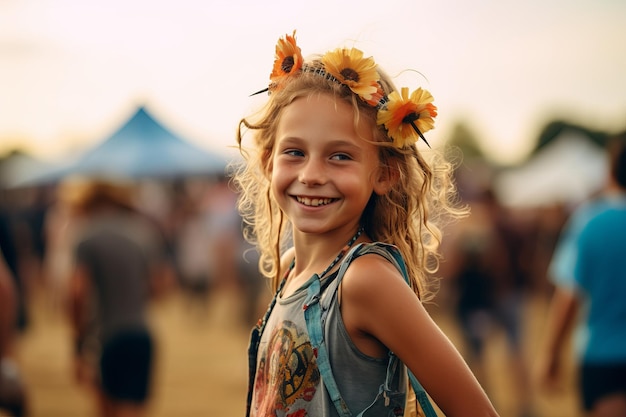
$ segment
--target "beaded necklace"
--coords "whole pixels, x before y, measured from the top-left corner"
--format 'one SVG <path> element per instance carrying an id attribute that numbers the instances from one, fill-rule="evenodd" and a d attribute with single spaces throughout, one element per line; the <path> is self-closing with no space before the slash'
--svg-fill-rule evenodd
<path id="1" fill-rule="evenodd" d="M 337 256 L 319 276 L 320 279 L 324 277 L 343 257 L 345 254 L 361 235 L 363 231 L 363 227 L 360 227 L 355 234 L 350 240 L 342 249 Z M 295 261 L 291 265 L 295 265 Z"/>

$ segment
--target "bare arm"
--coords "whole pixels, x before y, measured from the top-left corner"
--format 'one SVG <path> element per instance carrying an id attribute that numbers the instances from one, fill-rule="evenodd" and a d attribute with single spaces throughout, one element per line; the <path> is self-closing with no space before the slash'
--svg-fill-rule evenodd
<path id="1" fill-rule="evenodd" d="M 169 294 L 170 294 L 175 282 L 175 274 L 169 261 L 162 260 L 150 266 L 149 287 L 149 298 L 155 300 L 160 300 Z"/>
<path id="2" fill-rule="evenodd" d="M 579 300 L 574 291 L 564 289 L 560 288 L 556 288 L 550 305 L 546 330 L 546 335 L 544 355 L 538 372 L 540 381 L 548 387 L 554 386 L 559 378 L 562 371 L 561 364 L 561 359 L 564 346 L 570 335 L 579 309 Z"/>
<path id="3" fill-rule="evenodd" d="M 86 269 L 80 265 L 75 267 L 74 271 L 70 278 L 68 289 L 67 307 L 67 311 L 73 333 L 74 340 L 78 346 L 84 336 L 85 328 L 87 321 L 88 298 L 89 290 L 89 281 Z"/>
<path id="4" fill-rule="evenodd" d="M 373 353 L 378 342 L 395 352 L 415 375 L 439 408 L 449 417 L 474 416 L 499 416 L 490 401 L 458 351 L 433 320 L 397 270 L 388 262 L 376 255 L 366 255 L 356 260 L 348 270 L 344 279 L 342 294 L 342 314 L 347 328 L 356 345 L 366 353 Z"/>

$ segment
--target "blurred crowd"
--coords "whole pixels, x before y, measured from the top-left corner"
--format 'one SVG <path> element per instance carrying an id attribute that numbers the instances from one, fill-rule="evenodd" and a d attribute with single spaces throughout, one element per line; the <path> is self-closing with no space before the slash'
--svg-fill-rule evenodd
<path id="1" fill-rule="evenodd" d="M 212 291 L 217 287 L 230 287 L 241 294 L 245 301 L 236 321 L 250 329 L 263 310 L 268 288 L 258 272 L 256 251 L 242 238 L 242 223 L 236 208 L 236 196 L 225 177 L 188 178 L 171 181 L 134 181 L 71 177 L 57 184 L 2 191 L 0 209 L 0 246 L 3 260 L 0 278 L 0 356 L 2 363 L 0 382 L 0 405 L 16 416 L 27 416 L 28 388 L 19 377 L 13 341 L 28 330 L 30 293 L 43 290 L 52 308 L 64 315 L 71 324 L 76 357 L 74 370 L 77 382 L 89 386 L 104 416 L 142 416 L 149 398 L 150 378 L 154 366 L 152 358 L 154 340 L 147 315 L 148 305 L 153 300 L 178 292 L 187 299 L 190 314 L 199 315 L 205 310 Z M 144 376 L 133 382 L 128 379 L 139 375 Z"/>
<path id="2" fill-rule="evenodd" d="M 34 288 L 43 289 L 50 304 L 63 313 L 72 327 L 72 342 L 76 347 L 76 381 L 92 386 L 96 372 L 102 380 L 92 389 L 103 415 L 144 415 L 142 404 L 148 400 L 152 368 L 151 353 L 154 346 L 145 306 L 152 300 L 176 292 L 186 296 L 191 314 L 205 311 L 210 294 L 217 287 L 231 286 L 244 298 L 238 320 L 243 327 L 251 327 L 264 310 L 268 289 L 257 268 L 257 253 L 242 237 L 242 221 L 236 209 L 236 194 L 226 176 L 134 181 L 70 178 L 53 185 L 0 190 L 0 404 L 14 416 L 28 416 L 28 385 L 20 378 L 13 341 L 29 328 L 29 295 Z M 563 203 L 521 208 L 502 205 L 493 186 L 495 171 L 482 161 L 465 160 L 456 172 L 461 199 L 471 207 L 471 216 L 445 229 L 440 292 L 435 304 L 455 317 L 463 338 L 463 354 L 487 389 L 497 389 L 487 381 L 485 349 L 493 333 L 498 330 L 506 336 L 510 367 L 505 372 L 516 388 L 519 417 L 533 415 L 531 363 L 524 347 L 525 312 L 531 299 L 548 299 L 554 290 L 548 267 L 563 228 L 575 207 Z M 141 378 L 128 382 L 128 372 Z"/>

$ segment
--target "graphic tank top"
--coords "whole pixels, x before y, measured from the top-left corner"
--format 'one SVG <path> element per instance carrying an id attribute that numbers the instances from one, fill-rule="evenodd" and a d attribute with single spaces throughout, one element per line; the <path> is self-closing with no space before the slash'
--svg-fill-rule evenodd
<path id="1" fill-rule="evenodd" d="M 261 338 L 257 354 L 256 371 L 249 414 L 254 417 L 335 417 L 339 415 L 326 389 L 318 366 L 317 359 L 308 334 L 303 309 L 308 287 L 313 281 L 309 280 L 293 294 L 284 298 L 278 297 Z M 389 410 L 382 407 L 379 401 L 372 405 L 386 376 L 389 358 L 372 358 L 360 352 L 352 342 L 343 323 L 336 291 L 339 281 L 331 285 L 337 278 L 337 271 L 321 281 L 322 289 L 321 304 L 329 305 L 324 327 L 324 335 L 332 371 L 340 393 L 354 416 L 369 407 L 364 416 L 388 415 Z M 405 393 L 404 367 L 399 367 L 393 381 L 394 388 Z"/>

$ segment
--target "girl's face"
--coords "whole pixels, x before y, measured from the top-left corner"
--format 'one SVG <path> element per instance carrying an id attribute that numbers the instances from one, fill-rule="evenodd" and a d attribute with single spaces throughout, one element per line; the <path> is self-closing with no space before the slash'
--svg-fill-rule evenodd
<path id="1" fill-rule="evenodd" d="M 271 189 L 274 197 L 297 231 L 321 234 L 345 229 L 350 234 L 358 226 L 361 215 L 373 192 L 381 194 L 387 191 L 388 183 L 380 168 L 377 147 L 361 138 L 372 139 L 371 126 L 361 119 L 356 132 L 354 124 L 354 113 L 351 105 L 335 98 L 329 94 L 315 94 L 311 96 L 297 99 L 283 110 L 277 129 L 271 176 Z"/>

